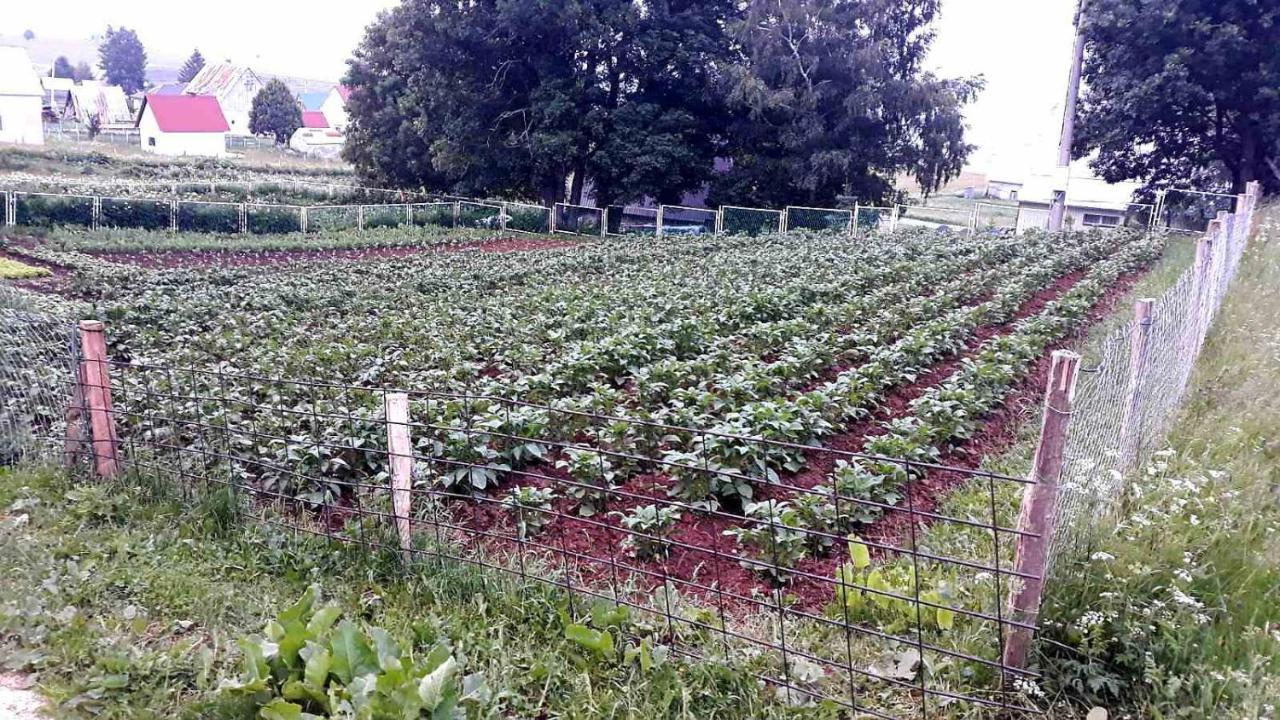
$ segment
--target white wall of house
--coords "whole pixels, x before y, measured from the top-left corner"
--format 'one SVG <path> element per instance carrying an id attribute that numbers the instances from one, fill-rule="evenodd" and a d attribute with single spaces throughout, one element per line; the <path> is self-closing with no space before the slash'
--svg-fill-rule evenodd
<path id="1" fill-rule="evenodd" d="M 226 155 L 226 133 L 218 132 L 190 132 L 166 133 L 159 128 L 149 104 L 139 121 L 140 141 L 142 151 L 169 156 L 195 156 L 222 157 Z"/>
<path id="2" fill-rule="evenodd" d="M 345 103 L 337 89 L 333 87 L 330 91 L 321 109 L 329 123 L 330 127 L 340 132 L 344 132 L 348 122 L 348 115 L 345 107 Z"/>
<path id="3" fill-rule="evenodd" d="M 1120 227 L 1124 225 L 1125 211 L 1115 209 L 1068 206 L 1064 214 L 1063 228 L 1078 231 L 1091 229 Z M 1031 229 L 1047 229 L 1049 214 L 1049 205 L 1044 203 L 1021 202 L 1019 206 L 1019 211 L 1016 232 L 1020 234 Z"/>
<path id="4" fill-rule="evenodd" d="M 244 136 L 253 135 L 250 131 L 250 116 L 253 99 L 265 85 L 255 76 L 250 74 L 237 83 L 217 95 L 219 104 L 230 127 L 230 134 Z"/>
<path id="5" fill-rule="evenodd" d="M 42 117 L 42 98 L 40 94 L 32 95 L 0 95 L 0 142 L 34 145 L 44 145 Z"/>

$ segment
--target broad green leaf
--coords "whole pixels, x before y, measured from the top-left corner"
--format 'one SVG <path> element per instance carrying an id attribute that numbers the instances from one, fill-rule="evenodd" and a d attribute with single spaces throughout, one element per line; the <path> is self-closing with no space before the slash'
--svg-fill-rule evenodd
<path id="1" fill-rule="evenodd" d="M 399 670 L 401 666 L 400 656 L 401 650 L 393 638 L 382 628 L 375 627 L 370 630 L 373 640 L 379 665 L 383 671 Z"/>
<path id="2" fill-rule="evenodd" d="M 290 621 L 305 621 L 310 614 L 315 602 L 319 596 L 319 587 L 312 583 L 295 604 L 281 612 L 278 618 L 282 625 Z"/>
<path id="3" fill-rule="evenodd" d="M 314 638 L 319 638 L 324 636 L 332 627 L 341 614 L 341 610 L 335 606 L 327 606 L 318 609 L 307 624 L 306 627 L 307 632 Z"/>
<path id="4" fill-rule="evenodd" d="M 288 701 L 282 698 L 275 698 L 259 709 L 259 719 L 264 720 L 316 720 L 317 716 L 303 712 L 302 706 Z"/>
<path id="5" fill-rule="evenodd" d="M 594 651 L 599 654 L 604 655 L 613 650 L 613 639 L 610 633 L 595 630 L 580 624 L 571 624 L 566 629 L 566 638 L 581 646 Z"/>
<path id="6" fill-rule="evenodd" d="M 320 645 L 309 641 L 301 654 L 305 659 L 304 682 L 317 688 L 323 688 L 329 673 L 332 661 L 332 656 L 329 648 Z"/>
<path id="7" fill-rule="evenodd" d="M 849 555 L 854 568 L 858 570 L 864 570 L 871 565 L 871 560 L 868 548 L 857 536 L 850 535 L 848 542 Z"/>
<path id="8" fill-rule="evenodd" d="M 377 659 L 364 636 L 356 625 L 348 620 L 338 625 L 330 640 L 330 645 L 332 654 L 331 671 L 345 684 L 350 684 L 356 677 L 377 672 L 379 668 Z"/>
<path id="9" fill-rule="evenodd" d="M 445 694 L 445 686 L 451 679 L 457 667 L 455 660 L 451 655 L 447 660 L 423 677 L 418 686 L 418 694 L 425 708 L 430 711 L 434 711 L 443 701 Z"/>

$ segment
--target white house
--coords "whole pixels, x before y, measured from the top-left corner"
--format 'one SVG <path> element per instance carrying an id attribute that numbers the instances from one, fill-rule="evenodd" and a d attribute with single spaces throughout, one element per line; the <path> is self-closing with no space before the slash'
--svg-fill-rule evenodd
<path id="1" fill-rule="evenodd" d="M 320 108 L 328 122 L 329 127 L 339 132 L 344 132 L 349 120 L 346 105 L 351 93 L 350 87 L 339 85 L 331 89 Z"/>
<path id="2" fill-rule="evenodd" d="M 141 147 L 145 151 L 163 155 L 178 156 L 185 155 L 219 157 L 226 155 L 226 136 L 229 130 L 229 125 L 216 98 L 209 96 L 147 94 L 144 99 L 137 124 L 140 134 Z"/>
<path id="3" fill-rule="evenodd" d="M 0 47 L 0 142 L 39 145 L 44 145 L 42 110 L 44 91 L 27 51 L 17 47 Z"/>
<path id="4" fill-rule="evenodd" d="M 1024 184 L 1020 181 L 990 179 L 987 184 L 986 197 L 996 199 L 1018 201 Z"/>
<path id="5" fill-rule="evenodd" d="M 40 80 L 45 94 L 43 102 L 46 115 L 52 118 L 58 117 L 67 104 L 71 93 L 75 86 L 75 81 L 70 78 L 66 78 L 47 76 L 42 76 Z"/>
<path id="6" fill-rule="evenodd" d="M 231 135 L 252 135 L 250 129 L 250 116 L 253 99 L 265 84 L 253 70 L 247 67 L 225 63 L 207 63 L 186 86 L 184 91 L 187 95 L 215 97 L 230 128 Z"/>
<path id="7" fill-rule="evenodd" d="M 1076 229 L 1120 227 L 1143 215 L 1149 208 L 1133 201 L 1135 193 L 1141 188 L 1140 184 L 1131 182 L 1109 183 L 1095 176 L 1090 170 L 1085 159 L 1074 163 L 1068 168 L 1057 168 L 1030 175 L 1019 191 L 1019 207 L 1017 229 L 1019 233 L 1035 228 L 1047 229 L 1050 208 L 1055 191 L 1066 191 L 1066 208 L 1063 221 L 1063 229 Z"/>

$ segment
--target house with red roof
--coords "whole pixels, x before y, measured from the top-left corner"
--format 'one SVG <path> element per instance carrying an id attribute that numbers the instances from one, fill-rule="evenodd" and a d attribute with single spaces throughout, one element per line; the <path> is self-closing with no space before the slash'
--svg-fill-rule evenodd
<path id="1" fill-rule="evenodd" d="M 324 113 L 318 110 L 303 110 L 302 115 L 302 127 L 310 129 L 328 129 L 330 125 Z"/>
<path id="2" fill-rule="evenodd" d="M 199 156 L 220 157 L 226 155 L 226 138 L 230 127 L 217 98 L 209 95 L 171 95 L 149 94 L 144 98 L 137 124 L 142 149 L 147 152 L 172 156 Z"/>
<path id="3" fill-rule="evenodd" d="M 344 85 L 337 85 L 329 93 L 320 109 L 326 117 L 330 127 L 340 132 L 344 132 L 348 123 L 348 117 L 346 105 L 351 93 L 351 89 Z"/>

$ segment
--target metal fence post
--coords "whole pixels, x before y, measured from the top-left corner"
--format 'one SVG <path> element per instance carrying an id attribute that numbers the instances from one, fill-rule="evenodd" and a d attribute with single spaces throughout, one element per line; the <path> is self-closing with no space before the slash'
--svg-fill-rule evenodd
<path id="1" fill-rule="evenodd" d="M 1143 298 L 1134 302 L 1134 323 L 1131 333 L 1130 371 L 1120 435 L 1121 439 L 1121 454 L 1119 466 L 1122 471 L 1130 469 L 1136 465 L 1140 448 L 1143 418 L 1142 407 L 1143 401 L 1142 390 L 1149 363 L 1149 345 L 1153 320 L 1154 298 Z"/>
<path id="2" fill-rule="evenodd" d="M 385 393 L 386 428 L 391 479 L 393 512 L 401 549 L 405 562 L 409 562 L 412 547 L 411 518 L 412 445 L 409 427 L 408 394 L 401 392 Z"/>
<path id="3" fill-rule="evenodd" d="M 170 199 L 170 231 L 176 233 L 177 229 L 178 201 L 175 199 Z"/>
<path id="4" fill-rule="evenodd" d="M 357 210 L 358 230 L 363 232 L 364 228 L 364 205 L 357 206 Z"/>
<path id="5" fill-rule="evenodd" d="M 1053 353 L 1044 404 L 1041 430 L 1031 475 L 1032 484 L 1025 486 L 1017 529 L 1025 534 L 1019 535 L 1015 549 L 1014 572 L 1019 573 L 1008 597 L 1008 618 L 1017 623 L 1036 624 L 1044 587 L 1044 576 L 1055 526 L 1058 486 L 1064 464 L 1064 450 L 1071 419 L 1080 356 L 1074 352 L 1059 350 Z M 1027 664 L 1033 633 L 1029 628 L 1011 626 L 1008 632 L 1003 650 L 1003 665 L 1008 668 L 1024 668 Z"/>
<path id="6" fill-rule="evenodd" d="M 659 204 L 656 215 L 655 237 L 661 239 L 664 234 L 663 226 L 664 216 L 664 207 Z M 722 227 L 723 225 L 723 209 L 722 207 L 718 215 Z"/>
<path id="7" fill-rule="evenodd" d="M 849 234 L 856 236 L 858 228 L 858 217 L 860 209 L 860 204 L 856 201 L 850 217 L 849 226 Z"/>
<path id="8" fill-rule="evenodd" d="M 118 440 L 115 432 L 110 379 L 105 337 L 104 325 L 101 321 L 87 320 L 79 322 L 79 330 L 82 356 L 79 371 L 80 394 L 89 417 L 95 470 L 98 475 L 105 478 L 113 477 L 119 469 L 118 456 Z"/>
<path id="9" fill-rule="evenodd" d="M 452 210 L 453 212 L 453 226 L 455 229 L 459 226 L 460 220 L 460 201 L 454 201 Z"/>

